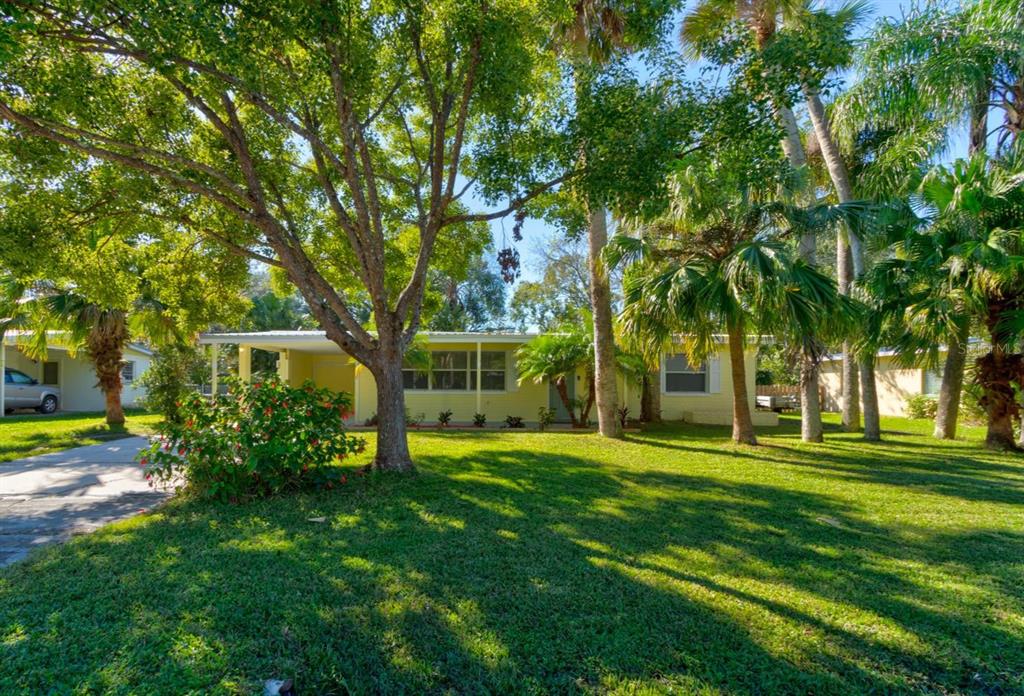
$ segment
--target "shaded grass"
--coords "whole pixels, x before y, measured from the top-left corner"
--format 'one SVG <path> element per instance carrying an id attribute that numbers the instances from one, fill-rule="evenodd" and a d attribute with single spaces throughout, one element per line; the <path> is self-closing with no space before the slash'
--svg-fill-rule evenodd
<path id="1" fill-rule="evenodd" d="M 40 552 L 0 573 L 0 692 L 258 693 L 267 677 L 293 677 L 303 694 L 356 693 L 954 693 L 1007 694 L 1024 692 L 1024 467 L 1020 458 L 980 450 L 976 430 L 964 441 L 939 443 L 926 438 L 928 423 L 889 418 L 886 443 L 870 444 L 832 429 L 825 445 L 801 444 L 795 419 L 787 419 L 755 449 L 731 445 L 725 428 L 668 426 L 611 443 L 594 435 L 491 432 L 419 432 L 410 437 L 419 472 L 411 476 L 355 476 L 331 493 L 292 496 L 239 507 L 179 500 L 156 512 Z"/>
<path id="2" fill-rule="evenodd" d="M 140 411 L 126 411 L 126 424 L 122 426 L 110 426 L 105 423 L 105 414 L 101 412 L 91 413 L 61 413 L 50 415 L 13 415 L 0 418 L 0 463 L 28 456 L 85 445 L 95 444 L 129 436 L 148 433 L 160 417 Z"/>

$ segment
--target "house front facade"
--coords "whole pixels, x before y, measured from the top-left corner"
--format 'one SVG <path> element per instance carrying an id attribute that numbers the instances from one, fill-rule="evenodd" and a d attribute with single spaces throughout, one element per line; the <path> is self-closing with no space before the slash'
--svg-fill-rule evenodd
<path id="1" fill-rule="evenodd" d="M 514 351 L 537 336 L 529 333 L 478 333 L 428 332 L 421 335 L 431 355 L 429 370 L 409 366 L 403 372 L 406 404 L 410 414 L 432 424 L 440 411 L 451 410 L 453 423 L 471 423 L 476 413 L 484 414 L 489 425 L 499 425 L 509 415 L 534 423 L 541 407 L 554 408 L 560 422 L 569 418 L 553 386 L 547 382 L 519 381 Z M 310 379 L 317 385 L 353 394 L 353 423 L 362 424 L 376 414 L 376 385 L 371 373 L 327 338 L 323 331 L 273 331 L 248 333 L 214 333 L 202 335 L 199 343 L 212 346 L 214 362 L 219 345 L 238 345 L 239 378 L 251 379 L 252 350 L 276 352 L 278 376 L 295 387 Z M 661 362 L 659 377 L 663 419 L 712 424 L 730 424 L 732 416 L 732 387 L 727 348 L 723 341 L 718 354 L 702 365 L 691 366 L 683 355 L 669 352 Z M 637 382 L 618 376 L 619 400 L 629 408 L 630 417 L 639 417 L 641 390 Z M 749 405 L 753 411 L 756 350 L 752 347 L 746 352 Z M 570 397 L 585 397 L 588 389 L 584 373 L 581 369 L 569 383 Z M 777 421 L 775 414 L 754 412 L 756 425 L 775 425 Z"/>
<path id="2" fill-rule="evenodd" d="M 891 351 L 880 351 L 876 357 L 875 368 L 877 394 L 880 414 L 890 416 L 906 416 L 906 404 L 910 398 L 920 395 L 937 396 L 940 388 L 942 375 L 941 371 L 919 367 L 907 367 L 899 363 L 895 354 Z M 820 372 L 820 382 L 825 394 L 825 401 L 823 408 L 830 411 L 840 411 L 842 407 L 842 363 L 841 356 L 830 356 L 822 361 Z M 939 364 L 945 361 L 945 349 L 939 349 Z"/>
<path id="3" fill-rule="evenodd" d="M 2 366 L 24 374 L 41 384 L 59 388 L 61 395 L 58 409 L 65 411 L 102 411 L 105 407 L 105 399 L 99 387 L 96 374 L 84 353 L 80 351 L 73 355 L 64 347 L 55 344 L 47 347 L 46 359 L 34 359 L 29 357 L 19 344 L 20 333 L 11 332 L 3 338 Z M 138 379 L 148 368 L 153 357 L 153 353 L 141 345 L 131 344 L 124 351 L 122 403 L 125 407 L 141 407 L 145 392 Z"/>

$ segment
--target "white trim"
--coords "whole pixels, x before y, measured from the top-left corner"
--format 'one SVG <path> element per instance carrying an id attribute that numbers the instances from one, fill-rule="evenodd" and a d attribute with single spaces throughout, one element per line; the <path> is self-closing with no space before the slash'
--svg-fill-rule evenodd
<path id="1" fill-rule="evenodd" d="M 481 413 L 482 401 L 482 345 L 481 341 L 477 341 L 476 346 L 476 391 L 476 413 Z M 506 358 L 506 366 L 507 364 L 507 356 Z"/>

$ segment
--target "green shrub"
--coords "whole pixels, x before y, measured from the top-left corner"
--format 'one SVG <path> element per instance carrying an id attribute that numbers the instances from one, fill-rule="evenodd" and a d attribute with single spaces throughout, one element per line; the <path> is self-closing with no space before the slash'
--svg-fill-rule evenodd
<path id="1" fill-rule="evenodd" d="M 172 482 L 180 476 L 189 490 L 202 497 L 230 500 L 265 496 L 310 485 L 331 488 L 338 478 L 331 465 L 347 456 L 363 451 L 366 442 L 347 435 L 344 421 L 350 414 L 350 395 L 315 387 L 311 381 L 295 389 L 272 376 L 249 384 L 230 379 L 228 393 L 211 399 L 192 392 L 183 399 L 179 408 L 180 422 L 167 421 L 158 426 L 160 436 L 137 456 L 150 480 Z"/>
<path id="2" fill-rule="evenodd" d="M 486 415 L 482 413 L 475 413 L 473 417 L 473 425 L 476 427 L 481 428 L 485 426 L 487 421 Z"/>
<path id="3" fill-rule="evenodd" d="M 525 424 L 523 418 L 519 416 L 508 415 L 505 419 L 504 423 L 502 427 L 512 429 L 525 428 Z"/>
<path id="4" fill-rule="evenodd" d="M 438 413 L 438 427 L 443 428 L 447 427 L 450 425 L 453 412 L 451 409 L 446 409 Z"/>
<path id="5" fill-rule="evenodd" d="M 160 415 L 167 421 L 180 422 L 179 406 L 194 389 L 192 385 L 200 384 L 207 374 L 209 367 L 200 351 L 194 345 L 180 346 L 170 345 L 160 349 L 156 354 L 148 369 L 140 376 L 139 382 L 146 392 L 143 402 L 145 408 Z"/>
<path id="6" fill-rule="evenodd" d="M 906 400 L 905 409 L 907 417 L 917 419 L 934 419 L 937 411 L 937 401 L 935 397 L 924 395 L 916 395 Z"/>
<path id="7" fill-rule="evenodd" d="M 554 422 L 556 413 L 555 409 L 541 406 L 538 411 L 538 427 L 540 431 L 544 431 Z"/>

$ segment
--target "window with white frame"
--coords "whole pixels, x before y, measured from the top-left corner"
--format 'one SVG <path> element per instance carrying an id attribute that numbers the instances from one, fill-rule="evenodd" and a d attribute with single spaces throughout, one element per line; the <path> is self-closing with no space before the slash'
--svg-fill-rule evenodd
<path id="1" fill-rule="evenodd" d="M 403 364 L 403 388 L 407 390 L 426 390 L 429 386 L 429 372 L 412 365 L 406 360 Z"/>
<path id="2" fill-rule="evenodd" d="M 708 375 L 707 364 L 691 365 L 686 355 L 681 354 L 669 354 L 665 356 L 664 381 L 664 393 L 704 393 L 708 391 Z"/>
<path id="3" fill-rule="evenodd" d="M 416 390 L 451 391 L 475 391 L 477 379 L 477 351 L 473 350 L 457 350 L 431 351 L 431 361 L 429 370 L 415 367 L 407 363 L 403 369 L 403 385 L 405 389 Z M 480 351 L 480 383 L 482 391 L 503 391 L 506 387 L 506 353 L 502 351 Z"/>
<path id="4" fill-rule="evenodd" d="M 123 363 L 121 373 L 122 381 L 126 383 L 133 382 L 135 375 L 135 361 L 127 361 Z"/>
<path id="5" fill-rule="evenodd" d="M 942 379 L 942 371 L 937 369 L 925 370 L 923 376 L 923 394 L 928 395 L 938 395 L 940 391 Z"/>

